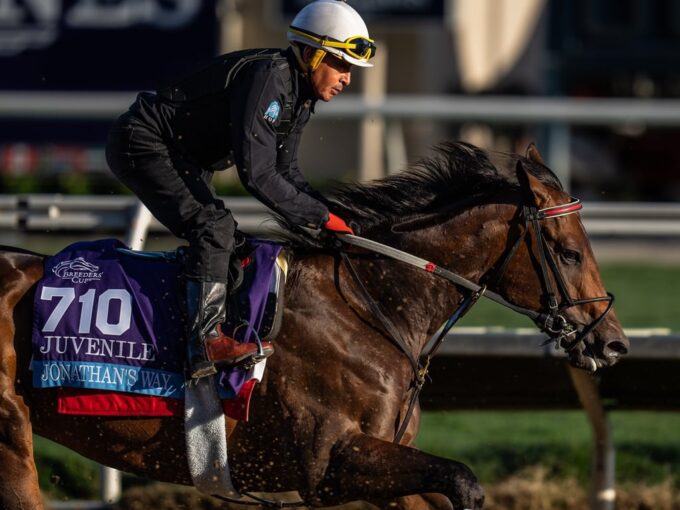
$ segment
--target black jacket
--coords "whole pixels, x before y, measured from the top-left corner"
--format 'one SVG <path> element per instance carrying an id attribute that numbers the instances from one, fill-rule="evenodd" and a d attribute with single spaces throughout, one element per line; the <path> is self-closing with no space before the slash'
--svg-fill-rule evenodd
<path id="1" fill-rule="evenodd" d="M 297 154 L 302 131 L 312 113 L 316 99 L 305 75 L 300 69 L 291 48 L 284 50 L 248 50 L 222 55 L 203 67 L 176 82 L 160 88 L 157 94 L 142 93 L 130 110 L 162 139 L 165 144 L 200 166 L 214 170 L 225 169 L 235 162 L 242 184 L 258 199 L 294 224 L 319 228 L 328 217 L 328 210 L 299 171 Z"/>

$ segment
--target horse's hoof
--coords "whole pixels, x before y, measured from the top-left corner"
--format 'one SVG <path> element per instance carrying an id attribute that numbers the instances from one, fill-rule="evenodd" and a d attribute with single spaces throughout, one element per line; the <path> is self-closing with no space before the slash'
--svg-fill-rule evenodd
<path id="1" fill-rule="evenodd" d="M 479 485 L 473 489 L 467 494 L 465 499 L 464 510 L 482 510 L 485 498 L 483 489 Z"/>
<path id="2" fill-rule="evenodd" d="M 484 490 L 471 470 L 465 466 L 461 466 L 464 468 L 462 472 L 459 472 L 457 476 L 456 491 L 457 496 L 451 500 L 456 510 L 460 509 L 469 510 L 482 510 L 485 497 Z"/>

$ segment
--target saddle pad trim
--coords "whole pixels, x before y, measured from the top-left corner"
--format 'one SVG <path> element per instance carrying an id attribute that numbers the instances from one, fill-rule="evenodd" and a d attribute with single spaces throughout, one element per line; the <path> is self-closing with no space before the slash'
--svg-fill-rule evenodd
<path id="1" fill-rule="evenodd" d="M 118 392 L 62 387 L 58 389 L 57 402 L 57 410 L 59 414 L 93 416 L 144 417 L 163 417 L 184 416 L 184 401 L 180 399 L 165 397 L 119 393 Z M 220 400 L 225 416 L 240 421 L 248 421 L 251 397 L 258 380 L 252 379 L 245 382 L 239 392 L 234 398 Z"/>
<path id="2" fill-rule="evenodd" d="M 166 417 L 183 415 L 184 404 L 183 400 L 152 396 L 137 396 L 112 392 L 92 390 L 85 390 L 74 388 L 60 388 L 57 400 L 57 410 L 59 414 L 74 415 L 103 416 L 133 417 L 147 416 Z"/>

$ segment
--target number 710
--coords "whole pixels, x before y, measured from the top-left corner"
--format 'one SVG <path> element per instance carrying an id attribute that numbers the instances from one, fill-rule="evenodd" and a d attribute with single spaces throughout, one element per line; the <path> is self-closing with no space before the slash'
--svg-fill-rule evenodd
<path id="1" fill-rule="evenodd" d="M 96 312 L 94 324 L 102 334 L 111 335 L 120 335 L 130 329 L 132 305 L 132 296 L 126 289 L 108 289 L 96 298 L 96 289 L 89 289 L 79 297 L 78 301 L 81 305 L 79 311 L 80 315 L 78 330 L 78 334 L 90 334 L 92 325 L 92 319 L 96 301 Z M 47 333 L 54 332 L 63 318 L 70 306 L 76 298 L 75 289 L 70 287 L 52 287 L 44 286 L 42 290 L 40 299 L 44 301 L 52 301 L 55 297 L 59 300 L 41 330 Z M 120 303 L 119 315 L 116 321 L 109 322 L 109 314 L 111 303 L 114 299 Z"/>

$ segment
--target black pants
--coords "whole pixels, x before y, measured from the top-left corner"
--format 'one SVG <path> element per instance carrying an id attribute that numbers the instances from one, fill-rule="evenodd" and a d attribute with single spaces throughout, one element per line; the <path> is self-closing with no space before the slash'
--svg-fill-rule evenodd
<path id="1" fill-rule="evenodd" d="M 157 219 L 177 237 L 187 240 L 190 246 L 185 271 L 186 276 L 195 280 L 227 283 L 229 257 L 233 253 L 235 222 L 230 212 L 216 195 L 214 189 L 210 183 L 213 172 L 191 164 L 166 146 L 161 138 L 129 114 L 125 114 L 119 118 L 110 131 L 106 149 L 107 162 L 115 175 L 135 194 Z"/>

